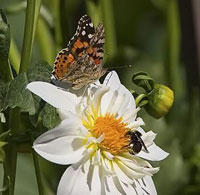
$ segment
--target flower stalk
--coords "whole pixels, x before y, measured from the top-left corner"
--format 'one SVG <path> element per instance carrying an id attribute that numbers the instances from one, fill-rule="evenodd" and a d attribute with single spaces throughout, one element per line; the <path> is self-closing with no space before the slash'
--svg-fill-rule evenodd
<path id="1" fill-rule="evenodd" d="M 27 0 L 26 19 L 25 24 L 24 37 L 22 51 L 22 56 L 21 60 L 19 73 L 21 73 L 25 72 L 30 64 L 31 57 L 33 44 L 36 27 L 40 12 L 41 0 Z"/>
<path id="2" fill-rule="evenodd" d="M 37 182 L 38 187 L 39 195 L 44 195 L 44 192 L 42 182 L 42 178 L 39 164 L 38 157 L 35 151 L 32 149 L 32 153 L 33 159 L 35 170 Z M 30 135 L 31 137 L 31 144 L 33 143 L 34 139 L 32 134 Z"/>
<path id="3" fill-rule="evenodd" d="M 53 5 L 55 9 L 54 10 L 54 16 L 55 32 L 56 47 L 56 51 L 59 51 L 61 49 L 62 41 L 62 32 L 61 28 L 60 15 L 60 0 L 53 0 Z"/>
<path id="4" fill-rule="evenodd" d="M 105 27 L 106 37 L 106 48 L 105 48 L 107 53 L 109 53 L 109 58 L 113 58 L 116 54 L 117 44 L 115 30 L 113 9 L 112 5 L 112 1 L 110 0 L 101 0 L 100 3 L 101 8 L 102 12 L 101 11 Z"/>
<path id="5" fill-rule="evenodd" d="M 135 99 L 135 103 L 137 108 L 139 105 L 146 96 L 147 98 L 147 95 L 145 94 L 142 94 L 138 95 Z"/>

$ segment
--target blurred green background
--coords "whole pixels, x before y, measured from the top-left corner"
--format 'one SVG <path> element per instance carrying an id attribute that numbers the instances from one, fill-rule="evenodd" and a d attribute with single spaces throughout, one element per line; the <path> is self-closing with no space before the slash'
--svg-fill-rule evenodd
<path id="1" fill-rule="evenodd" d="M 132 68 L 124 68 L 116 69 L 123 84 L 130 89 L 136 89 L 132 82 L 132 75 L 136 72 L 142 70 L 147 72 L 154 78 L 157 83 L 161 83 L 166 85 L 173 89 L 175 94 L 175 101 L 173 107 L 166 117 L 157 120 L 148 115 L 145 111 L 139 112 L 146 124 L 145 129 L 152 130 L 157 133 L 156 143 L 170 154 L 164 161 L 153 163 L 154 166 L 160 166 L 160 171 L 153 177 L 159 195 L 195 195 L 200 194 L 200 78 L 200 62 L 198 58 L 200 55 L 200 38 L 200 17 L 197 16 L 200 9 L 199 1 L 177 0 L 128 0 L 124 1 L 118 0 L 101 0 L 97 1 L 89 0 L 42 0 L 41 15 L 36 32 L 32 59 L 32 63 L 40 61 L 46 61 L 52 65 L 57 52 L 65 46 L 75 31 L 79 18 L 86 13 L 91 17 L 96 25 L 100 20 L 104 23 L 106 31 L 105 67 L 126 66 L 132 64 Z M 0 0 L 0 8 L 4 8 L 11 30 L 12 41 L 9 59 L 14 67 L 18 65 L 20 60 L 20 52 L 22 48 L 26 1 L 12 0 Z M 16 195 L 37 195 L 38 193 L 32 158 L 31 154 L 19 154 L 18 159 L 15 192 Z M 54 194 L 57 187 L 57 183 L 65 167 L 49 163 L 40 158 L 46 190 L 45 194 L 49 195 Z M 0 180 L 2 184 L 3 171 L 0 164 Z"/>

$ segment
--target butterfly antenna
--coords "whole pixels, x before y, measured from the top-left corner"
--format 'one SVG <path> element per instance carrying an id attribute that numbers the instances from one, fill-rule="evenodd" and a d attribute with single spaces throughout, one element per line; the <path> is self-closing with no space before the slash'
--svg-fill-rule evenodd
<path id="1" fill-rule="evenodd" d="M 132 67 L 131 63 L 130 65 L 122 66 L 118 66 L 108 67 L 108 69 L 113 69 L 126 68 L 131 68 Z"/>

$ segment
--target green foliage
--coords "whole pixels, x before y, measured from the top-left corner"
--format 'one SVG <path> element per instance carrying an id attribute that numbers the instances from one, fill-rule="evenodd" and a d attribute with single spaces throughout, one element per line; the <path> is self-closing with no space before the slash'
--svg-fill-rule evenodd
<path id="1" fill-rule="evenodd" d="M 1 9 L 0 12 L 0 72 L 1 72 L 0 76 L 0 80 L 3 81 L 8 81 L 12 78 L 11 73 L 10 66 L 8 60 L 8 56 L 10 44 L 10 27 L 7 23 L 7 20 L 5 15 L 3 11 Z"/>
<path id="2" fill-rule="evenodd" d="M 0 86 L 0 111 L 4 111 L 5 110 L 9 107 L 11 108 L 20 107 L 22 111 L 27 112 L 31 115 L 35 114 L 37 109 L 37 105 L 34 100 L 34 98 L 30 91 L 26 89 L 27 84 L 32 81 L 37 80 L 49 81 L 50 75 L 50 67 L 48 64 L 44 63 L 40 63 L 35 65 L 29 69 L 26 73 L 21 74 L 18 76 L 13 80 Z"/>
<path id="3" fill-rule="evenodd" d="M 6 144 L 9 144 L 5 141 L 7 136 L 9 135 L 10 131 L 9 129 L 8 131 L 1 134 L 0 135 L 0 163 L 4 162 L 5 158 L 5 152 L 3 148 Z"/>
<path id="4" fill-rule="evenodd" d="M 153 88 L 154 86 L 154 82 L 152 78 L 145 72 L 138 72 L 134 74 L 132 78 L 133 83 L 140 87 L 142 87 L 146 92 L 150 92 Z"/>
<path id="5" fill-rule="evenodd" d="M 57 114 L 56 109 L 47 104 L 42 108 L 40 110 L 40 105 L 41 99 L 32 94 L 29 90 L 26 89 L 27 84 L 33 81 L 41 81 L 50 82 L 51 72 L 52 68 L 46 63 L 44 62 L 40 62 L 42 63 L 37 63 L 31 66 L 26 72 L 19 75 L 14 79 L 7 83 L 1 85 L 0 88 L 0 111 L 4 111 L 8 108 L 12 108 L 19 107 L 22 113 L 23 112 L 27 112 L 31 115 L 37 115 L 34 117 L 38 116 L 36 121 L 36 117 L 34 122 L 32 123 L 35 125 L 37 125 L 39 119 L 43 121 L 43 125 L 48 128 L 51 128 L 58 124 L 59 118 Z"/>

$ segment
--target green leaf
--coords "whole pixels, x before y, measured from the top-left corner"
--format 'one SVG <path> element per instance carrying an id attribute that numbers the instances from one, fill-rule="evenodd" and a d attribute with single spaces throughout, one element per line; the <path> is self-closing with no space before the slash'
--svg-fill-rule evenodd
<path id="1" fill-rule="evenodd" d="M 3 148 L 3 145 L 4 147 L 7 143 L 8 142 L 4 142 L 0 141 L 0 163 L 4 162 L 5 160 L 5 152 Z"/>
<path id="2" fill-rule="evenodd" d="M 10 44 L 10 28 L 8 24 L 7 25 L 7 20 L 5 15 L 3 11 L 1 9 L 0 12 L 0 80 L 7 82 L 11 80 L 12 79 L 12 75 L 10 65 L 8 59 L 9 50 Z"/>
<path id="3" fill-rule="evenodd" d="M 132 79 L 133 83 L 140 87 L 142 87 L 146 92 L 150 92 L 153 89 L 154 83 L 153 79 L 146 73 L 141 71 L 142 72 L 138 72 L 133 75 Z"/>
<path id="4" fill-rule="evenodd" d="M 1 134 L 0 135 L 0 163 L 4 162 L 5 158 L 5 152 L 3 148 L 7 143 L 8 142 L 5 142 L 6 137 L 9 135 L 10 131 L 11 130 L 9 130 Z"/>
<path id="5" fill-rule="evenodd" d="M 35 126 L 37 126 L 39 121 L 42 120 L 42 124 L 46 127 L 48 128 L 52 128 L 54 127 L 60 122 L 59 117 L 55 108 L 46 103 L 37 96 L 33 94 L 27 89 L 26 88 L 27 84 L 33 81 L 39 81 L 50 82 L 51 73 L 52 69 L 48 63 L 42 62 L 44 63 L 38 63 L 31 66 L 30 67 L 27 72 L 19 75 L 13 80 L 7 83 L 3 84 L 0 85 L 0 112 L 6 110 L 8 107 L 11 108 L 19 107 L 21 111 L 30 113 L 28 114 L 31 115 L 35 115 L 30 117 L 31 121 L 31 123 Z"/>
<path id="6" fill-rule="evenodd" d="M 5 141 L 5 140 L 9 134 L 10 132 L 10 130 L 9 130 L 1 134 L 0 135 L 0 141 Z"/>
<path id="7" fill-rule="evenodd" d="M 38 103 L 40 100 L 39 101 L 38 97 L 32 95 L 32 93 L 27 89 L 26 88 L 27 84 L 31 82 L 36 80 L 50 82 L 51 71 L 51 67 L 46 63 L 37 63 L 29 68 L 27 72 L 19 75 L 13 80 L 0 86 L 0 111 L 6 110 L 9 106 L 11 108 L 20 107 L 22 111 L 27 112 L 31 115 L 35 114 L 38 108 L 39 104 Z"/>
<path id="8" fill-rule="evenodd" d="M 43 122 L 43 125 L 49 129 L 50 129 L 54 127 L 60 123 L 60 119 L 58 113 L 57 114 L 57 109 L 48 104 L 45 104 L 44 109 L 42 111 L 40 116 Z"/>
<path id="9" fill-rule="evenodd" d="M 38 111 L 34 116 L 30 116 L 31 123 L 36 127 L 39 123 L 41 120 L 43 125 L 43 126 L 48 127 L 46 128 L 51 129 L 58 125 L 60 123 L 60 119 L 58 113 L 57 114 L 57 109 L 48 104 L 43 101 L 41 101 L 39 110 Z"/>

